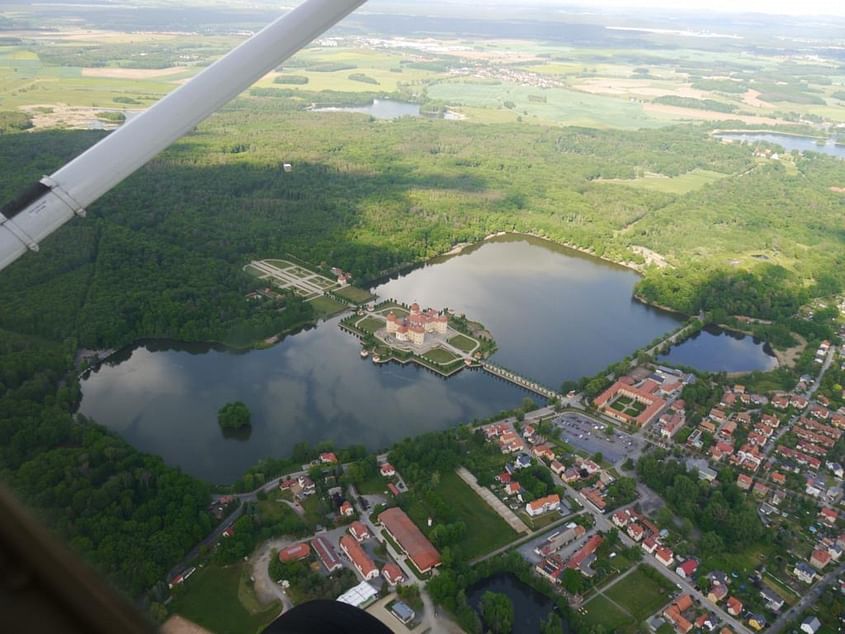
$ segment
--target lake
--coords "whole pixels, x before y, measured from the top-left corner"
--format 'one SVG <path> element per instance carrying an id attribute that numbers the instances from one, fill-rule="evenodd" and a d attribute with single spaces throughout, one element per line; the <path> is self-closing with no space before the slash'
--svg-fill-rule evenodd
<path id="1" fill-rule="evenodd" d="M 542 624 L 554 608 L 554 604 L 552 600 L 519 580 L 516 576 L 509 573 L 499 573 L 477 583 L 467 589 L 467 600 L 480 616 L 480 604 L 482 595 L 488 591 L 504 594 L 511 600 L 514 611 L 514 618 L 512 632 L 539 632 Z"/>
<path id="2" fill-rule="evenodd" d="M 710 372 L 733 372 L 766 371 L 774 369 L 778 363 L 767 343 L 747 335 L 708 326 L 692 337 L 671 348 L 668 354 L 659 356 L 659 360 L 674 364 L 687 366 Z"/>
<path id="3" fill-rule="evenodd" d="M 416 117 L 420 116 L 420 105 L 412 103 L 389 100 L 385 100 L 375 99 L 372 104 L 366 106 L 322 107 L 311 109 L 315 112 L 353 112 L 367 114 L 377 119 L 395 119 L 408 116 L 412 117 Z"/>
<path id="4" fill-rule="evenodd" d="M 813 152 L 822 153 L 841 158 L 845 158 L 845 146 L 836 144 L 833 139 L 826 139 L 824 145 L 817 145 L 817 139 L 809 137 L 771 133 L 718 133 L 718 138 L 731 140 L 737 142 L 753 143 L 764 142 L 778 145 L 789 151 L 796 150 L 804 152 Z"/>
<path id="5" fill-rule="evenodd" d="M 213 347 L 149 341 L 119 353 L 82 381 L 81 412 L 114 430 L 139 449 L 162 456 L 166 462 L 211 482 L 231 482 L 262 457 L 286 457 L 295 443 L 331 440 L 338 446 L 361 443 L 372 449 L 386 448 L 403 437 L 441 429 L 517 406 L 528 392 L 478 370 L 464 370 L 448 380 L 414 365 L 377 365 L 359 357 L 360 342 L 339 330 L 336 318 L 284 339 L 273 348 L 239 353 Z M 439 259 L 372 289 L 381 297 L 451 308 L 485 324 L 499 345 L 491 360 L 557 389 L 563 381 L 594 373 L 679 325 L 677 317 L 648 307 L 631 298 L 638 276 L 629 270 L 532 238 L 510 236 L 476 245 L 457 256 Z M 242 400 L 252 409 L 252 431 L 247 439 L 224 438 L 216 422 L 216 410 L 231 400 Z"/>

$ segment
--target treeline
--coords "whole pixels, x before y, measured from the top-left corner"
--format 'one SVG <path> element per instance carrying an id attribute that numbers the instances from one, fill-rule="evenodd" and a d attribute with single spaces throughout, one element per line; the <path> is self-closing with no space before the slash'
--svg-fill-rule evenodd
<path id="1" fill-rule="evenodd" d="M 206 510 L 209 498 L 208 486 L 164 464 L 160 458 L 142 454 L 103 428 L 71 413 L 79 393 L 78 383 L 68 372 L 77 346 L 72 338 L 58 344 L 6 331 L 0 333 L 0 475 L 35 513 L 74 549 L 134 598 L 162 580 L 172 564 L 212 529 L 212 521 Z"/>
<path id="2" fill-rule="evenodd" d="M 700 99 L 670 95 L 664 95 L 654 99 L 653 102 L 655 103 L 688 108 L 727 113 L 736 112 L 737 106 L 723 102 L 711 99 Z"/>
<path id="3" fill-rule="evenodd" d="M 644 483 L 658 493 L 677 514 L 689 520 L 705 534 L 711 533 L 716 537 L 707 539 L 711 543 L 718 539 L 720 544 L 729 551 L 737 552 L 765 538 L 766 532 L 757 515 L 755 508 L 735 484 L 736 476 L 731 469 L 722 469 L 716 487 L 708 482 L 700 480 L 694 471 L 689 471 L 685 465 L 673 459 L 667 459 L 665 452 L 657 451 L 644 455 L 637 463 L 637 474 Z"/>

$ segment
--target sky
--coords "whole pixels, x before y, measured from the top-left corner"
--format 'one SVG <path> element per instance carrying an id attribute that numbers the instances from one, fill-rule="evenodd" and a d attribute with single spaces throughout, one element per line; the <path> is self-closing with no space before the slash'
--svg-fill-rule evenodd
<path id="1" fill-rule="evenodd" d="M 524 4 L 538 4 L 567 6 L 594 7 L 598 9 L 612 7 L 630 8 L 635 7 L 649 7 L 680 10 L 703 10 L 713 12 L 751 12 L 784 15 L 830 15 L 845 16 L 845 0 L 567 0 L 526 0 Z M 485 4 L 518 5 L 518 0 L 486 0 Z"/>

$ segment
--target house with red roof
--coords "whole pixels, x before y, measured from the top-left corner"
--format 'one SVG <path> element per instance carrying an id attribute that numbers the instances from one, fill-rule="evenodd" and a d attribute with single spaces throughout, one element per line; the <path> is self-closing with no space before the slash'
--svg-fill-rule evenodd
<path id="1" fill-rule="evenodd" d="M 364 523 L 360 521 L 356 521 L 349 525 L 348 531 L 359 543 L 371 537 L 370 531 Z"/>
<path id="2" fill-rule="evenodd" d="M 817 569 L 820 570 L 826 567 L 831 560 L 831 555 L 827 550 L 821 549 L 817 549 L 813 551 L 810 560 L 810 564 Z"/>
<path id="3" fill-rule="evenodd" d="M 559 477 L 566 471 L 566 467 L 556 459 L 550 463 L 550 468 L 553 473 Z"/>
<path id="4" fill-rule="evenodd" d="M 387 484 L 388 491 L 395 497 L 397 497 L 401 494 L 399 490 L 394 483 L 391 482 Z"/>
<path id="5" fill-rule="evenodd" d="M 340 548 L 345 553 L 364 580 L 368 580 L 376 578 L 379 574 L 378 568 L 356 540 L 348 535 L 343 535 L 339 541 Z"/>
<path id="6" fill-rule="evenodd" d="M 746 474 L 740 474 L 737 479 L 737 485 L 741 490 L 746 491 L 750 490 L 752 486 L 753 482 L 752 478 Z"/>
<path id="7" fill-rule="evenodd" d="M 643 541 L 642 546 L 643 550 L 649 554 L 653 554 L 658 547 L 658 543 L 657 539 L 653 534 Z"/>
<path id="8" fill-rule="evenodd" d="M 391 562 L 386 564 L 382 569 L 382 575 L 390 586 L 396 586 L 405 581 L 405 577 L 401 569 L 397 564 Z"/>
<path id="9" fill-rule="evenodd" d="M 311 550 L 307 542 L 302 542 L 297 544 L 291 545 L 284 548 L 279 551 L 278 556 L 279 560 L 284 563 L 301 560 L 309 556 Z"/>
<path id="10" fill-rule="evenodd" d="M 680 576 L 686 578 L 692 578 L 698 568 L 698 562 L 694 559 L 686 559 L 683 563 L 676 567 L 675 572 Z"/>
<path id="11" fill-rule="evenodd" d="M 676 630 L 682 634 L 686 634 L 693 629 L 693 624 L 684 616 L 684 612 L 688 611 L 693 605 L 692 597 L 688 594 L 684 594 L 670 604 L 663 612 L 663 616 L 670 622 Z"/>
<path id="12" fill-rule="evenodd" d="M 670 567 L 674 562 L 674 556 L 672 550 L 666 547 L 662 546 L 655 549 L 654 555 L 657 561 L 667 567 Z"/>
<path id="13" fill-rule="evenodd" d="M 595 407 L 607 415 L 626 424 L 633 424 L 642 427 L 651 422 L 666 405 L 666 401 L 655 394 L 660 385 L 647 379 L 640 387 L 633 386 L 634 380 L 630 377 L 623 377 L 606 390 L 594 400 Z M 620 397 L 626 397 L 646 407 L 637 415 L 629 414 L 624 411 L 614 407 Z"/>
<path id="14" fill-rule="evenodd" d="M 508 496 L 516 496 L 521 499 L 522 486 L 517 481 L 512 481 L 506 485 L 505 490 L 505 494 Z"/>
<path id="15" fill-rule="evenodd" d="M 644 537 L 645 531 L 643 527 L 639 523 L 635 522 L 632 522 L 627 526 L 626 531 L 630 538 L 634 540 L 635 542 L 639 542 Z"/>
<path id="16" fill-rule="evenodd" d="M 831 526 L 835 525 L 838 518 L 838 513 L 833 508 L 827 507 L 823 507 L 819 513 L 819 517 L 827 524 Z"/>
<path id="17" fill-rule="evenodd" d="M 512 479 L 511 475 L 508 471 L 504 471 L 496 476 L 496 480 L 502 484 L 506 485 L 510 483 Z"/>
<path id="18" fill-rule="evenodd" d="M 441 564 L 440 554 L 437 550 L 405 513 L 402 509 L 395 507 L 383 511 L 378 517 L 378 521 L 414 565 L 422 574 Z"/>
<path id="19" fill-rule="evenodd" d="M 380 472 L 381 476 L 386 477 L 393 477 L 396 473 L 395 468 L 389 463 L 382 463 L 380 466 Z"/>
<path id="20" fill-rule="evenodd" d="M 556 494 L 551 494 L 528 503 L 525 508 L 525 509 L 529 516 L 534 517 L 550 511 L 558 510 L 560 505 L 560 497 Z"/>
<path id="21" fill-rule="evenodd" d="M 342 503 L 339 508 L 340 514 L 345 517 L 350 517 L 354 515 L 354 509 L 352 504 L 347 500 Z"/>
<path id="22" fill-rule="evenodd" d="M 336 464 L 338 461 L 336 454 L 333 452 L 325 452 L 320 454 L 320 461 L 325 464 Z"/>
<path id="23" fill-rule="evenodd" d="M 739 616 L 742 612 L 743 604 L 740 600 L 732 596 L 727 598 L 726 608 L 727 612 L 732 616 Z"/>

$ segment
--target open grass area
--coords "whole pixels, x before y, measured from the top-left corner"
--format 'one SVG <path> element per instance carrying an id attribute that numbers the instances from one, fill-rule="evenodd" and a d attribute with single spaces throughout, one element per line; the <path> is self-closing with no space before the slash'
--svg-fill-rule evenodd
<path id="1" fill-rule="evenodd" d="M 353 286 L 347 286 L 334 291 L 336 294 L 356 304 L 362 304 L 371 300 L 373 296 L 369 291 Z"/>
<path id="2" fill-rule="evenodd" d="M 762 563 L 766 562 L 774 552 L 773 546 L 760 543 L 753 546 L 739 553 L 733 553 L 725 552 L 717 556 L 708 557 L 702 561 L 702 567 L 706 570 L 723 570 L 728 573 L 733 572 L 737 572 L 743 575 L 748 575 Z"/>
<path id="3" fill-rule="evenodd" d="M 467 558 L 471 559 L 485 554 L 509 543 L 518 537 L 517 533 L 492 509 L 454 472 L 441 473 L 440 481 L 435 491 L 441 498 L 448 501 L 450 509 L 454 515 L 454 521 L 458 520 L 463 522 L 467 529 L 463 538 L 455 544 Z M 415 498 L 408 513 L 418 526 L 423 526 L 430 512 L 419 499 Z"/>
<path id="4" fill-rule="evenodd" d="M 323 317 L 329 317 L 339 313 L 347 309 L 347 306 L 327 296 L 319 296 L 310 302 L 318 316 Z"/>
<path id="5" fill-rule="evenodd" d="M 371 317 L 367 317 L 356 323 L 356 327 L 362 331 L 371 334 L 384 327 L 384 321 L 382 320 Z"/>
<path id="6" fill-rule="evenodd" d="M 476 341 L 462 334 L 459 334 L 448 340 L 448 343 L 464 352 L 471 352 L 477 345 Z"/>
<path id="7" fill-rule="evenodd" d="M 699 189 L 729 175 L 706 170 L 695 170 L 672 178 L 658 174 L 647 174 L 637 179 L 617 179 L 599 180 L 595 182 L 618 184 L 667 193 L 676 194 L 685 194 Z"/>
<path id="8" fill-rule="evenodd" d="M 669 601 L 673 587 L 670 582 L 661 577 L 656 579 L 646 575 L 641 565 L 626 577 L 614 585 L 606 592 L 607 596 L 627 610 L 637 619 L 641 621 L 646 619 Z"/>
<path id="9" fill-rule="evenodd" d="M 604 596 L 600 595 L 585 605 L 586 613 L 581 617 L 584 623 L 592 628 L 603 627 L 604 631 L 625 633 L 637 631 L 637 626 L 633 619 L 623 612 Z"/>
<path id="10" fill-rule="evenodd" d="M 439 364 L 445 365 L 453 362 L 460 358 L 444 348 L 438 347 L 426 352 L 425 356 L 433 362 Z"/>
<path id="11" fill-rule="evenodd" d="M 176 592 L 171 606 L 172 611 L 216 633 L 223 634 L 254 634 L 265 627 L 277 617 L 280 608 L 277 602 L 268 606 L 260 606 L 248 580 L 244 577 L 242 564 L 227 567 L 210 566 L 198 571 Z"/>

